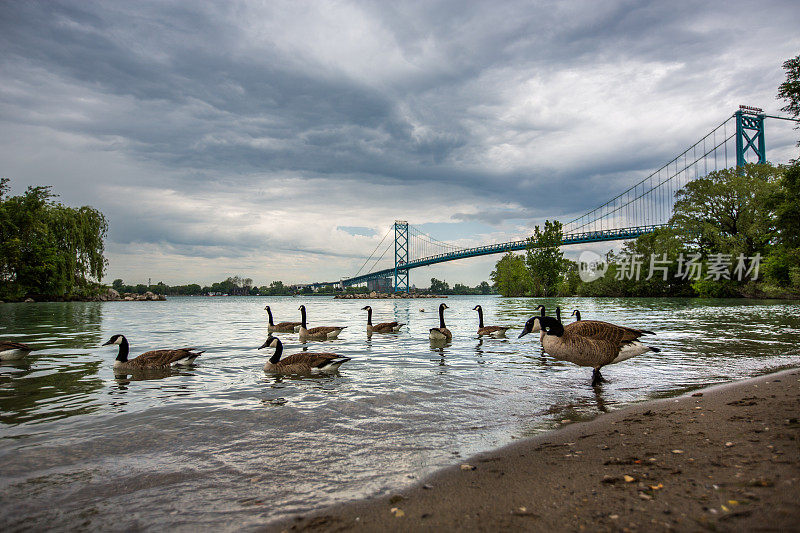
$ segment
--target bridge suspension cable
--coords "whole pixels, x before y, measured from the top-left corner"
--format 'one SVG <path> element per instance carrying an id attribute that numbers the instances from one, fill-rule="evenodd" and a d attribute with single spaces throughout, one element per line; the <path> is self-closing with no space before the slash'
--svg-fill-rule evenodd
<path id="1" fill-rule="evenodd" d="M 670 219 L 675 199 L 675 193 L 692 180 L 716 170 L 731 167 L 727 145 L 736 135 L 735 127 L 730 127 L 730 123 L 735 117 L 731 116 L 699 140 L 669 162 L 626 190 L 594 209 L 566 223 L 564 227 L 564 233 L 613 230 L 617 228 L 664 224 Z"/>
<path id="2" fill-rule="evenodd" d="M 353 277 L 357 277 L 362 271 L 366 265 L 374 255 L 389 234 L 393 231 L 393 227 L 390 227 L 389 229 L 370 255 L 365 261 Z M 374 269 L 374 263 L 372 267 Z M 384 250 L 384 255 L 386 253 Z M 381 258 L 384 256 L 382 254 Z"/>

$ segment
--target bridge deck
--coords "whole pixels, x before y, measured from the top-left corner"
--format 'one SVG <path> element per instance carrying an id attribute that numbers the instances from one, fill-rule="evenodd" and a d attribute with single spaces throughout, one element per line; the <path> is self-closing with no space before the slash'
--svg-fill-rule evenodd
<path id="1" fill-rule="evenodd" d="M 524 239 L 471 248 L 467 248 L 455 251 L 417 259 L 404 264 L 397 265 L 397 270 L 401 271 L 465 258 L 524 250 L 528 247 L 528 240 Z M 667 225 L 648 225 L 634 227 L 596 231 L 573 233 L 564 235 L 562 245 L 571 245 L 583 243 L 610 241 L 632 239 Z M 396 268 L 389 268 L 335 282 L 319 282 L 308 285 L 312 287 L 341 284 L 345 286 L 356 285 L 371 280 L 393 276 Z"/>

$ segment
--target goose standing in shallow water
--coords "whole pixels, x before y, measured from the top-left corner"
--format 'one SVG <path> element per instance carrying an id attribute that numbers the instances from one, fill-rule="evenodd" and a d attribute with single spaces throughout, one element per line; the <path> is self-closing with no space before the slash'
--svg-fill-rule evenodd
<path id="1" fill-rule="evenodd" d="M 342 327 L 338 327 L 322 326 L 309 329 L 307 328 L 306 313 L 306 309 L 304 305 L 300 305 L 299 309 L 301 312 L 301 323 L 299 331 L 299 336 L 300 340 L 310 339 L 315 340 L 329 340 L 336 339 L 341 332 L 346 326 Z"/>
<path id="2" fill-rule="evenodd" d="M 476 305 L 472 310 L 477 310 L 479 319 L 479 325 L 477 331 L 478 335 L 488 335 L 496 338 L 499 337 L 504 337 L 509 327 L 499 326 L 484 326 L 482 307 L 480 305 Z"/>
<path id="3" fill-rule="evenodd" d="M 22 343 L 11 341 L 0 341 L 0 360 L 17 360 L 26 357 L 30 352 L 35 350 L 31 347 Z"/>
<path id="4" fill-rule="evenodd" d="M 556 318 L 544 316 L 529 319 L 519 337 L 529 334 L 538 325 L 544 333 L 542 343 L 545 352 L 557 359 L 593 368 L 592 387 L 605 381 L 599 370 L 604 366 L 626 360 L 649 351 L 660 352 L 658 348 L 647 346 L 637 340 L 643 335 L 654 333 L 644 330 L 638 330 L 605 322 L 590 320 L 571 323 L 564 327 Z"/>
<path id="5" fill-rule="evenodd" d="M 292 354 L 281 360 L 283 349 L 281 341 L 276 337 L 270 335 L 258 350 L 271 346 L 275 351 L 264 367 L 264 371 L 271 372 L 289 374 L 326 373 L 332 373 L 337 371 L 341 365 L 352 359 L 333 353 L 315 353 L 307 352 Z"/>
<path id="6" fill-rule="evenodd" d="M 446 328 L 444 317 L 444 309 L 448 308 L 445 303 L 441 303 L 439 307 L 439 316 L 440 324 L 438 328 L 431 328 L 429 335 L 430 340 L 435 341 L 450 341 L 452 338 L 452 334 L 449 329 Z"/>
<path id="7" fill-rule="evenodd" d="M 112 336 L 103 346 L 112 345 L 119 345 L 119 350 L 118 355 L 114 363 L 114 370 L 127 370 L 131 371 L 149 369 L 161 369 L 179 365 L 190 365 L 204 351 L 197 351 L 193 348 L 171 349 L 166 349 L 150 351 L 141 354 L 134 359 L 128 360 L 129 350 L 129 344 L 125 336 L 117 334 Z"/>
<path id="8" fill-rule="evenodd" d="M 372 310 L 371 306 L 366 306 L 361 309 L 363 310 L 367 310 L 368 314 L 367 321 L 367 333 L 397 333 L 404 324 L 396 322 L 386 322 L 373 325 L 372 322 Z"/>
<path id="9" fill-rule="evenodd" d="M 264 308 L 267 311 L 269 319 L 268 330 L 269 333 L 276 332 L 287 332 L 289 333 L 298 331 L 301 324 L 301 322 L 290 322 L 286 321 L 274 324 L 273 320 L 273 316 L 269 305 Z"/>

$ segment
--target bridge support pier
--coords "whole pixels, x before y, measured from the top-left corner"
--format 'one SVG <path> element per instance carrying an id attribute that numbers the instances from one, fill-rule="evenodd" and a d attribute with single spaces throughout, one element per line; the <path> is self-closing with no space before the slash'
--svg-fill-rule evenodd
<path id="1" fill-rule="evenodd" d="M 409 257 L 408 221 L 396 220 L 394 225 L 395 233 L 395 255 L 394 278 L 394 292 L 409 292 L 409 269 L 400 269 L 399 267 L 408 263 Z"/>

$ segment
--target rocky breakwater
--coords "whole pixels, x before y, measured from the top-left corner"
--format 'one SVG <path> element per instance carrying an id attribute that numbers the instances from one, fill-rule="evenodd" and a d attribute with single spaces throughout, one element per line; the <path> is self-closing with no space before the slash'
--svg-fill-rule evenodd
<path id="1" fill-rule="evenodd" d="M 166 295 L 159 295 L 149 291 L 142 294 L 134 293 L 125 293 L 121 294 L 114 289 L 110 288 L 98 297 L 98 301 L 166 301 Z"/>
<path id="2" fill-rule="evenodd" d="M 350 293 L 344 294 L 338 294 L 334 296 L 334 299 L 406 299 L 429 298 L 447 298 L 447 296 L 436 295 L 432 294 L 404 293 L 379 293 L 375 291 L 368 293 L 362 293 L 354 294 Z"/>

